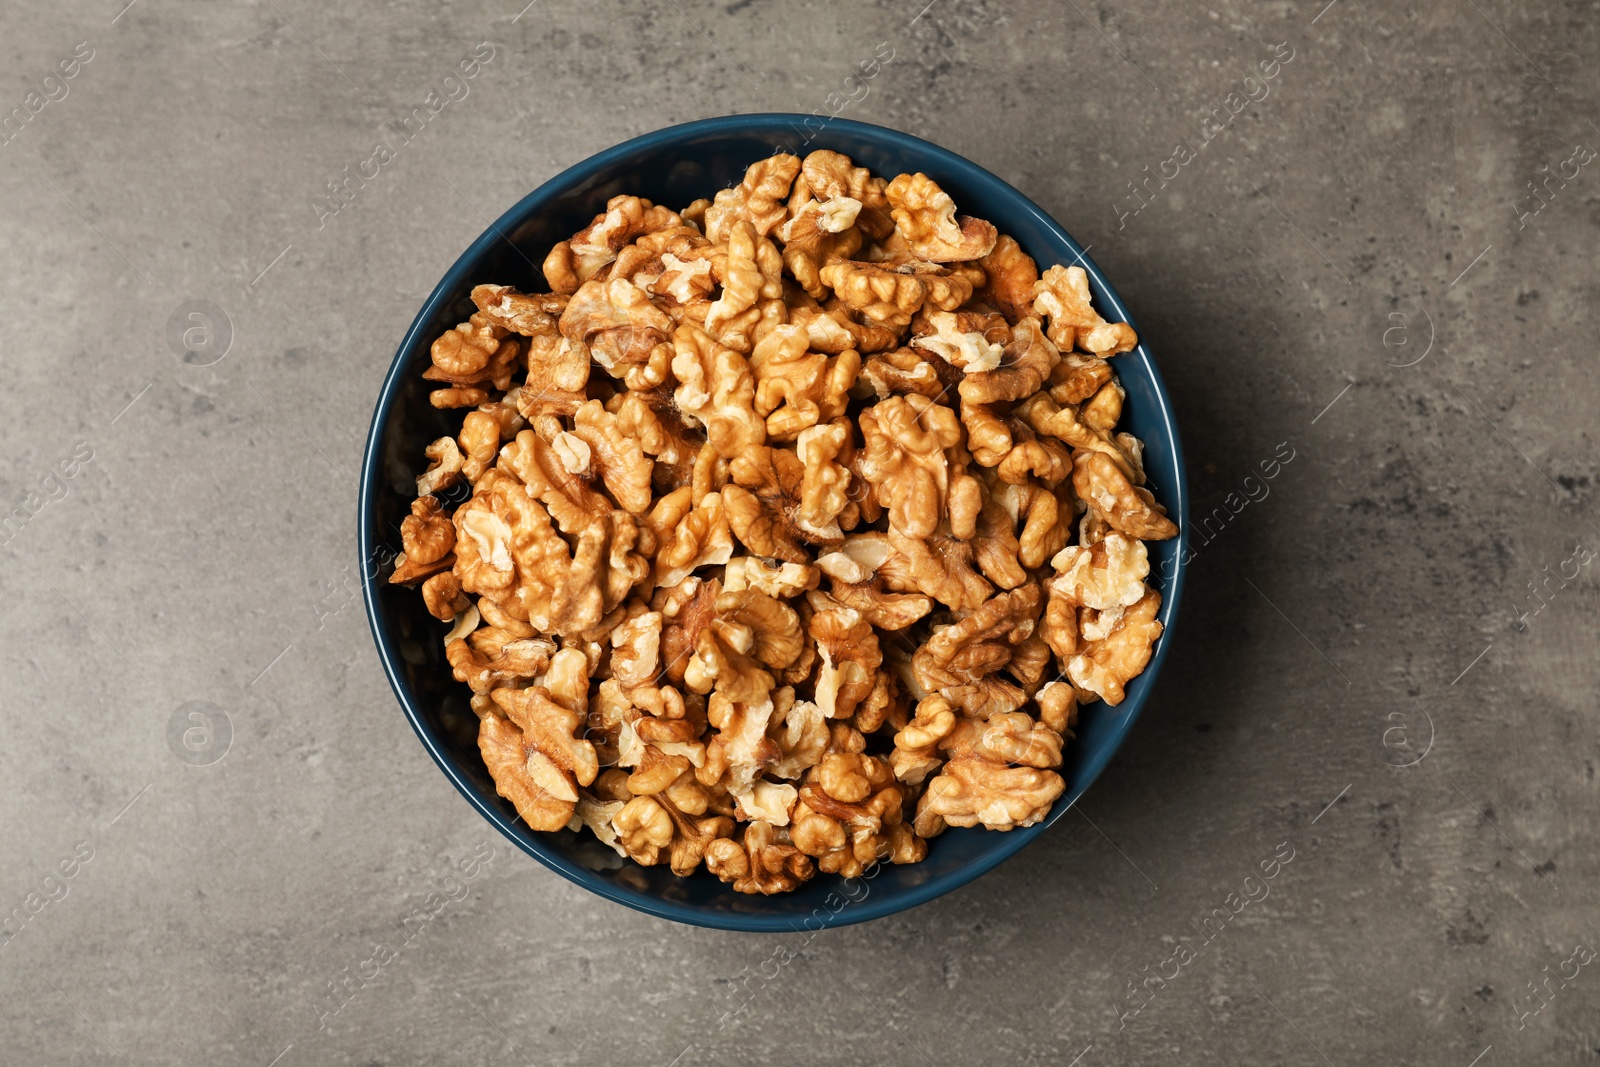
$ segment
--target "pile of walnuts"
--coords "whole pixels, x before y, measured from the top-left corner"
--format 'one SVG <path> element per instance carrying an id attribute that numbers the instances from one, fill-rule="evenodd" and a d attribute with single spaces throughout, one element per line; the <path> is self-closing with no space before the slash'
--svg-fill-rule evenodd
<path id="1" fill-rule="evenodd" d="M 1081 701 L 1120 702 L 1162 631 L 1144 542 L 1178 532 L 1144 485 L 1141 442 L 1116 430 L 1125 396 L 1107 360 L 1136 346 L 1134 330 L 1096 314 L 1081 267 L 1045 270 L 987 221 L 956 215 L 954 201 L 923 173 L 882 180 L 835 151 L 762 159 L 735 186 L 679 212 L 625 195 L 544 260 L 547 294 L 481 284 L 471 294 L 478 311 L 432 344 L 433 405 L 467 409 L 459 434 L 432 442 L 391 582 L 419 585 L 429 612 L 452 626 L 444 641 L 455 678 L 471 687 L 482 756 L 501 793 L 536 831 L 586 827 L 622 855 L 687 876 L 701 865 L 742 893 L 789 892 L 819 871 L 855 876 L 875 862 L 914 863 L 946 825 L 1006 830 L 1039 822 L 1065 787 L 1057 769 Z"/>

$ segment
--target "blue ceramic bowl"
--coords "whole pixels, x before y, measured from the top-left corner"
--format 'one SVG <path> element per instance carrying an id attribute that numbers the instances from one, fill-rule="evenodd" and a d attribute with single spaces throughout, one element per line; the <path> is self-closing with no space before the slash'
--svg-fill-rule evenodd
<path id="1" fill-rule="evenodd" d="M 1143 440 L 1150 487 L 1186 533 L 1150 546 L 1153 583 L 1163 595 L 1160 617 L 1167 628 L 1145 672 L 1129 685 L 1125 702 L 1114 710 L 1099 702 L 1085 708 L 1061 769 L 1068 788 L 1042 824 L 1006 833 L 954 828 L 932 841 L 922 864 L 879 867 L 868 880 L 819 875 L 795 893 L 770 897 L 740 895 L 704 871 L 682 880 L 663 867 L 645 868 L 623 860 L 587 834 L 531 832 L 496 790 L 477 751 L 477 719 L 443 657 L 440 624 L 427 614 L 416 590 L 387 585 L 388 561 L 399 548 L 399 523 L 408 512 L 427 442 L 459 429 L 461 412 L 439 412 L 428 405 L 429 385 L 421 378 L 434 337 L 471 314 L 470 289 L 481 282 L 508 283 L 526 291 L 547 291 L 538 268 L 550 246 L 586 225 L 611 196 L 630 192 L 677 209 L 737 182 L 748 165 L 781 149 L 801 154 L 823 148 L 840 151 L 880 176 L 925 171 L 953 196 L 961 211 L 990 220 L 1045 266 L 1078 263 L 1087 270 L 1096 306 L 1108 319 L 1135 322 L 1114 290 L 1073 238 L 1021 193 L 994 175 L 946 149 L 900 132 L 837 118 L 817 132 L 805 127 L 806 115 L 766 114 L 707 119 L 653 132 L 599 153 L 551 179 L 511 208 L 459 257 L 426 300 L 399 347 L 378 398 L 365 454 L 359 500 L 359 535 L 366 608 L 377 649 L 395 694 L 424 746 L 463 796 L 510 841 L 557 873 L 603 897 L 655 916 L 708 927 L 749 931 L 784 931 L 859 923 L 914 907 L 976 879 L 1049 830 L 1103 770 L 1145 705 L 1170 646 L 1183 582 L 1189 496 L 1177 428 L 1162 379 L 1145 344 L 1114 362 L 1127 395 L 1122 426 Z"/>

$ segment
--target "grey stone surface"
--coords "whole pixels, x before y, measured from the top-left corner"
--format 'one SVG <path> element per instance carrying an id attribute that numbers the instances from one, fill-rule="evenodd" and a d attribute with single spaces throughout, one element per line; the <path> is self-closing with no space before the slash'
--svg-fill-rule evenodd
<path id="1" fill-rule="evenodd" d="M 1588 1063 L 1600 1055 L 1600 971 L 1578 963 L 1598 940 L 1596 583 L 1582 553 L 1598 548 L 1594 349 L 1600 168 L 1563 163 L 1599 141 L 1594 4 L 1451 0 L 1178 4 L 895 0 L 877 5 L 534 0 L 349 3 L 98 0 L 0 11 L 0 109 L 40 107 L 0 150 L 6 388 L 0 395 L 0 507 L 39 507 L 0 549 L 0 909 L 23 914 L 0 937 L 0 1059 L 8 1064 L 867 1063 L 1481 1064 Z M 1201 515 L 1262 490 L 1245 478 L 1286 441 L 1296 457 L 1200 551 L 1164 678 L 1131 741 L 1081 807 L 1021 856 L 962 891 L 899 917 L 811 937 L 726 935 L 655 921 L 587 896 L 499 840 L 438 774 L 395 706 L 353 595 L 357 463 L 376 389 L 402 331 L 436 278 L 493 215 L 558 170 L 637 132 L 716 113 L 822 108 L 881 41 L 894 56 L 845 114 L 929 137 L 989 166 L 1037 200 L 1088 245 L 1136 313 L 1175 394 Z M 333 218 L 310 205 L 484 40 L 496 49 L 478 78 Z M 392 960 L 362 966 L 448 873 L 481 847 L 494 857 Z M 189 301 L 211 301 L 232 329 L 223 358 L 219 337 L 184 363 L 168 344 L 169 320 Z M 1281 846 L 1294 857 L 1214 940 L 1193 931 Z M 1282 42 L 1287 59 L 1236 117 L 1226 99 Z M 333 1017 L 326 988 L 347 969 L 377 974 Z M 93 53 L 70 80 L 43 82 L 83 41 Z M 1179 969 L 1136 1001 L 1129 984 Z"/>

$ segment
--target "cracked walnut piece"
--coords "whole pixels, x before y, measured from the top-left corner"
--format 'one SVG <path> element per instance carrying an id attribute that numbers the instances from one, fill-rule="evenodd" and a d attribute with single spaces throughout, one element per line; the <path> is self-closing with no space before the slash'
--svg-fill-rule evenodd
<path id="1" fill-rule="evenodd" d="M 919 836 L 931 838 L 948 826 L 968 827 L 980 824 L 990 830 L 1005 830 L 1033 825 L 1043 819 L 1066 785 L 1055 771 L 1013 766 L 981 755 L 964 755 L 951 758 L 929 783 L 917 810 L 914 827 Z"/>
<path id="2" fill-rule="evenodd" d="M 1064 352 L 1074 347 L 1102 358 L 1130 351 L 1137 345 L 1137 335 L 1127 323 L 1108 323 L 1092 308 L 1086 271 L 1078 266 L 1048 268 L 1034 286 L 1034 310 L 1050 320 L 1049 338 Z"/>
<path id="3" fill-rule="evenodd" d="M 768 895 L 792 891 L 815 874 L 813 861 L 787 840 L 788 833 L 763 820 L 750 823 L 741 842 L 725 837 L 711 842 L 706 851 L 706 867 L 722 881 L 732 883 L 738 892 Z"/>
<path id="4" fill-rule="evenodd" d="M 1068 674 L 1075 686 L 1096 696 L 1113 706 L 1120 704 L 1125 697 L 1125 685 L 1144 670 L 1151 656 L 1154 643 L 1163 631 L 1163 625 L 1156 618 L 1161 602 L 1160 593 L 1148 589 L 1138 601 L 1120 613 L 1101 638 L 1087 642 L 1068 664 Z"/>
<path id="5" fill-rule="evenodd" d="M 918 394 L 891 397 L 860 413 L 859 422 L 865 442 L 861 468 L 865 480 L 873 486 L 877 500 L 888 512 L 890 528 L 910 537 L 928 537 L 936 532 L 942 518 L 978 491 L 971 476 L 952 477 L 947 451 L 957 447 L 963 437 L 957 413 Z"/>
<path id="6" fill-rule="evenodd" d="M 1092 512 L 1110 526 L 1131 537 L 1147 540 L 1162 540 L 1176 537 L 1178 529 L 1147 489 L 1134 486 L 1115 462 L 1102 451 L 1078 452 L 1074 460 L 1073 483 L 1078 496 L 1088 504 Z"/>
<path id="7" fill-rule="evenodd" d="M 554 246 L 544 262 L 543 272 L 557 295 L 572 295 L 603 268 L 615 260 L 620 249 L 638 236 L 681 223 L 681 218 L 674 213 L 635 196 L 621 195 L 608 201 L 606 212 L 596 216 L 590 224 L 570 239 Z"/>
<path id="8" fill-rule="evenodd" d="M 769 439 L 790 442 L 805 430 L 845 414 L 849 389 L 854 385 L 861 363 L 859 355 L 851 349 L 833 357 L 809 351 L 809 338 L 803 327 L 787 324 L 774 326 L 756 345 L 748 361 L 756 381 L 755 412 L 764 417 Z"/>
<path id="9" fill-rule="evenodd" d="M 468 690 L 482 759 L 499 795 L 533 830 L 586 832 L 627 860 L 753 896 L 793 892 L 816 877 L 869 877 L 876 863 L 917 863 L 947 827 L 1011 828 L 1038 824 L 1067 787 L 1058 770 L 1084 703 L 1121 704 L 1163 632 L 1149 543 L 1179 532 L 1145 482 L 1142 443 L 1118 428 L 1129 400 L 1112 365 L 1138 338 L 1096 312 L 1084 268 L 1037 262 L 1011 237 L 969 215 L 927 174 L 877 176 L 836 151 L 759 159 L 732 185 L 679 211 L 624 193 L 542 260 L 543 292 L 483 283 L 471 289 L 472 314 L 433 341 L 425 367 L 431 426 L 450 420 L 422 453 L 410 514 L 395 515 L 401 546 L 389 582 L 416 588 L 442 639 L 432 650 Z"/>
<path id="10" fill-rule="evenodd" d="M 912 175 L 901 174 L 889 183 L 886 191 L 897 230 L 920 258 L 937 263 L 980 259 L 990 254 L 996 244 L 998 233 L 994 226 L 986 221 L 966 216 L 957 216 L 954 200 L 924 173 Z"/>
<path id="11" fill-rule="evenodd" d="M 502 795 L 514 802 L 519 814 L 535 829 L 553 830 L 563 828 L 572 817 L 579 797 L 575 787 L 591 785 L 599 771 L 594 745 L 574 736 L 584 716 L 554 703 L 548 689 L 536 687 L 528 689 L 496 689 L 490 694 L 498 710 L 485 715 L 480 725 L 480 748 Z"/>

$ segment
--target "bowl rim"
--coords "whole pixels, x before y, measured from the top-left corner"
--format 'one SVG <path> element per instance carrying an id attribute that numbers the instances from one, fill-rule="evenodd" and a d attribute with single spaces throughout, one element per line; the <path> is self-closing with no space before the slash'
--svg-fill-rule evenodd
<path id="1" fill-rule="evenodd" d="M 475 810 L 524 852 L 573 883 L 608 900 L 656 917 L 705 928 L 747 932 L 792 932 L 802 929 L 795 916 L 709 910 L 629 890 L 567 859 L 478 797 L 421 713 L 398 666 L 399 653 L 376 599 L 382 569 L 368 566 L 379 546 L 373 505 L 384 469 L 378 450 L 410 356 L 440 307 L 465 284 L 482 280 L 469 277 L 472 264 L 543 203 L 582 184 L 614 162 L 644 150 L 659 150 L 700 135 L 795 131 L 816 117 L 797 113 L 767 112 L 714 117 L 668 126 L 629 139 L 568 166 L 515 202 L 461 253 L 428 295 L 395 350 L 369 424 L 360 477 L 357 523 L 364 605 L 371 633 L 390 686 L 420 742 L 450 782 Z M 1143 692 L 1117 708 L 1120 717 L 1102 754 L 1081 766 L 1072 797 L 1056 803 L 1039 824 L 998 834 L 993 848 L 966 864 L 887 896 L 869 894 L 829 916 L 824 925 L 834 927 L 869 921 L 914 908 L 976 880 L 1026 847 L 1074 807 L 1123 745 L 1142 712 L 1172 644 L 1186 574 L 1189 521 L 1188 473 L 1170 394 L 1142 335 L 1135 351 L 1116 358 L 1140 357 L 1151 377 L 1160 417 L 1171 440 L 1176 476 L 1164 494 L 1179 526 L 1172 573 L 1167 576 L 1160 616 L 1166 628 L 1143 672 L 1150 680 Z M 855 120 L 836 118 L 826 121 L 819 134 L 838 129 L 893 146 L 932 154 L 967 178 L 994 185 L 1063 241 L 1109 301 L 1116 319 L 1138 327 L 1109 280 L 1076 240 L 1030 198 L 993 173 L 948 148 L 904 132 Z"/>

